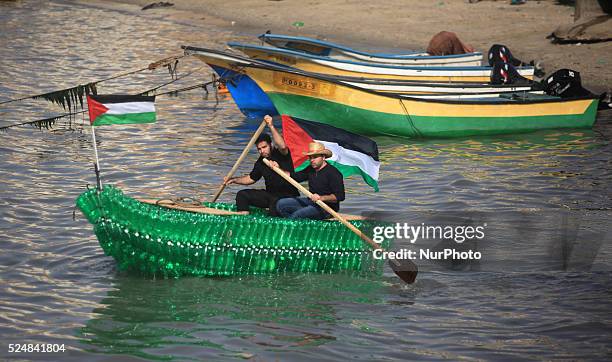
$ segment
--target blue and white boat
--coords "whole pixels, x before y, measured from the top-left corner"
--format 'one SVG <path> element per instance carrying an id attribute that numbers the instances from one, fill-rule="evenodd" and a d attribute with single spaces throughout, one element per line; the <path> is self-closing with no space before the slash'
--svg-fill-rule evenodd
<path id="1" fill-rule="evenodd" d="M 430 55 L 424 51 L 415 51 L 402 54 L 388 53 L 374 53 L 358 50 L 345 46 L 326 41 L 305 37 L 266 33 L 258 37 L 263 42 L 275 47 L 303 52 L 308 54 L 328 57 L 332 59 L 343 60 L 348 60 L 386 64 L 409 65 L 446 66 L 481 66 L 483 57 L 481 52 L 476 52 L 461 54 L 438 56 L 434 56 Z"/>
<path id="2" fill-rule="evenodd" d="M 308 53 L 273 47 L 229 42 L 228 45 L 232 48 L 240 51 L 254 59 L 291 67 L 308 72 L 336 76 L 347 76 L 369 78 L 380 78 L 400 80 L 411 80 L 425 82 L 469 82 L 486 83 L 490 81 L 492 67 L 488 66 L 434 66 L 412 65 L 393 65 L 360 61 L 333 59 L 327 56 L 313 55 Z M 516 68 L 520 75 L 528 79 L 533 79 L 534 67 L 530 66 Z"/>

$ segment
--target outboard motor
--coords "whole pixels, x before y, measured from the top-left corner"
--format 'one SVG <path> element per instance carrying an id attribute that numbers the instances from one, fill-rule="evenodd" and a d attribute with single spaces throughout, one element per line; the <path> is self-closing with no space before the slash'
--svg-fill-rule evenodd
<path id="1" fill-rule="evenodd" d="M 495 44 L 489 49 L 488 56 L 488 61 L 490 66 L 494 66 L 495 63 L 499 62 L 508 63 L 514 66 L 520 66 L 526 63 L 514 58 L 511 52 L 507 46 L 499 44 Z"/>
<path id="2" fill-rule="evenodd" d="M 514 57 L 508 47 L 504 45 L 499 44 L 495 44 L 489 49 L 488 56 L 488 61 L 490 66 L 494 66 L 496 62 L 501 62 L 509 64 L 515 67 L 524 66 L 534 66 L 534 76 L 538 78 L 543 78 L 545 74 L 544 70 L 542 66 L 539 62 L 537 64 L 533 59 L 528 63 Z"/>
<path id="3" fill-rule="evenodd" d="M 560 69 L 542 81 L 542 83 L 545 93 L 552 96 L 557 96 L 563 98 L 568 98 L 588 96 L 594 96 L 593 93 L 582 87 L 580 73 L 576 71 L 568 69 Z"/>
<path id="4" fill-rule="evenodd" d="M 491 84 L 532 84 L 531 80 L 521 76 L 513 65 L 500 61 L 498 61 L 493 64 L 490 80 Z"/>

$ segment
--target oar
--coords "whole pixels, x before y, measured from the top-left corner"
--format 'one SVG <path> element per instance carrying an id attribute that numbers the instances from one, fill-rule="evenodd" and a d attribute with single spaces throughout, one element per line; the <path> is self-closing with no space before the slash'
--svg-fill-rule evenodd
<path id="1" fill-rule="evenodd" d="M 227 179 L 231 178 L 237 169 L 239 165 L 243 160 L 246 156 L 256 140 L 265 128 L 266 124 L 265 120 L 264 120 L 253 135 L 249 142 L 244 149 L 232 168 L 228 173 L 226 177 Z M 213 197 L 212 202 L 215 202 L 223 191 L 226 186 L 225 182 L 223 182 Z"/>
<path id="2" fill-rule="evenodd" d="M 414 283 L 418 272 L 417 266 L 409 259 L 404 260 L 390 259 L 389 263 L 392 269 L 400 279 L 409 284 Z M 375 249 L 382 249 L 380 245 L 375 242 L 360 230 L 350 223 L 325 203 L 319 199 L 316 203 L 326 211 L 352 231 Z M 269 167 L 291 184 L 308 197 L 311 197 L 312 193 L 288 175 L 282 170 L 276 167 L 272 166 L 268 160 L 264 158 L 263 162 Z"/>

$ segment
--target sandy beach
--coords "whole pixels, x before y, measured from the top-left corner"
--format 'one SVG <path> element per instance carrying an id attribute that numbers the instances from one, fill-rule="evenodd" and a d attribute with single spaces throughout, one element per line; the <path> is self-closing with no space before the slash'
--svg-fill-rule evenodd
<path id="1" fill-rule="evenodd" d="M 495 43 L 508 45 L 516 57 L 525 61 L 534 60 L 542 62 L 547 73 L 563 68 L 569 68 L 581 72 L 584 85 L 596 92 L 602 92 L 612 87 L 612 42 L 588 44 L 553 44 L 546 37 L 560 25 L 572 22 L 574 9 L 569 6 L 559 5 L 554 1 L 528 1 L 522 5 L 510 5 L 509 1 L 482 1 L 474 4 L 464 0 L 437 0 L 433 1 L 395 0 L 374 3 L 351 0 L 304 1 L 292 0 L 235 0 L 226 2 L 210 0 L 172 0 L 173 6 L 142 11 L 138 8 L 153 2 L 149 0 L 104 1 L 106 6 L 124 6 L 139 12 L 144 16 L 170 17 L 196 25 L 221 27 L 232 32 L 234 36 L 253 43 L 258 43 L 254 36 L 268 30 L 278 33 L 314 37 L 349 45 L 357 48 L 395 51 L 425 49 L 431 37 L 436 33 L 443 30 L 455 32 L 463 40 L 484 53 Z M 176 39 L 180 41 L 194 41 L 194 39 Z M 303 26 L 293 26 L 297 22 L 302 22 Z M 208 44 L 191 44 L 203 46 Z"/>

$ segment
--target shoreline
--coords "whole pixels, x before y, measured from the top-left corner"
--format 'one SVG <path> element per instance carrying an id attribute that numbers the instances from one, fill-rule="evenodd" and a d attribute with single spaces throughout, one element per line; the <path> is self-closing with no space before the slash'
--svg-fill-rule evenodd
<path id="1" fill-rule="evenodd" d="M 176 21 L 186 22 L 201 27 L 211 25 L 230 32 L 233 39 L 258 44 L 259 40 L 255 36 L 269 30 L 275 33 L 304 36 L 327 40 L 360 49 L 395 52 L 425 49 L 431 37 L 438 32 L 444 30 L 455 32 L 461 39 L 486 55 L 490 46 L 496 43 L 507 45 L 516 57 L 527 62 L 531 60 L 541 61 L 548 76 L 558 69 L 567 68 L 580 72 L 584 86 L 597 94 L 612 89 L 612 42 L 581 44 L 553 44 L 545 37 L 561 25 L 573 21 L 573 7 L 558 5 L 553 1 L 530 1 L 522 5 L 510 5 L 508 1 L 483 1 L 472 4 L 462 0 L 442 1 L 391 0 L 380 4 L 363 3 L 355 0 L 311 0 L 307 3 L 294 0 L 236 0 L 226 3 L 209 0 L 172 0 L 174 6 L 141 11 L 142 6 L 156 2 L 149 0 L 112 0 L 93 2 L 111 7 L 120 7 L 140 13 L 144 16 L 171 17 Z M 295 22 L 304 22 L 302 27 L 291 26 Z M 219 39 L 224 43 L 231 39 Z"/>

